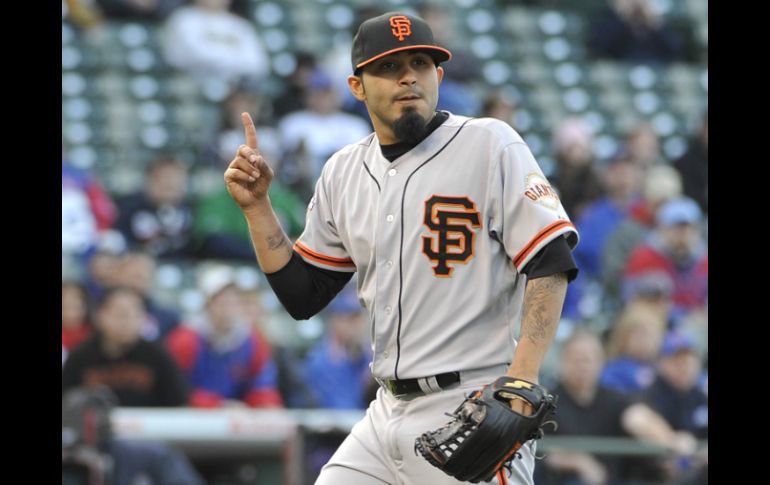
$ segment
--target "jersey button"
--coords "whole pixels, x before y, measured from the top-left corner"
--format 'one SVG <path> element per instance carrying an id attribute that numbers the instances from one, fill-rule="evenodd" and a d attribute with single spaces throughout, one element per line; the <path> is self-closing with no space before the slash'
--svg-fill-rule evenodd
<path id="1" fill-rule="evenodd" d="M 386 265 L 389 269 L 390 268 L 393 266 L 393 261 L 387 261 Z"/>
<path id="2" fill-rule="evenodd" d="M 388 306 L 385 309 L 386 314 L 390 314 L 392 310 L 392 307 Z"/>
<path id="3" fill-rule="evenodd" d="M 396 175 L 397 174 L 397 170 L 395 169 L 390 169 L 388 173 L 391 177 Z"/>
<path id="4" fill-rule="evenodd" d="M 388 214 L 386 218 L 387 222 L 393 222 L 394 218 L 395 217 L 391 214 Z"/>
<path id="5" fill-rule="evenodd" d="M 383 357 L 386 358 L 389 356 L 389 352 L 388 351 L 384 351 L 383 353 Z"/>

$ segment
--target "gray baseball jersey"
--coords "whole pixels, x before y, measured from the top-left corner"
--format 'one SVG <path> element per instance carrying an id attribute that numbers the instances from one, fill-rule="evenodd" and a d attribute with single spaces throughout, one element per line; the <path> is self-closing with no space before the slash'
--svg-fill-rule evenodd
<path id="1" fill-rule="evenodd" d="M 340 271 L 358 271 L 358 298 L 369 313 L 373 353 L 372 373 L 380 379 L 405 379 L 486 367 L 511 362 L 515 348 L 514 330 L 519 323 L 526 278 L 520 271 L 543 246 L 565 233 L 572 248 L 577 242 L 577 233 L 526 144 L 510 126 L 496 119 L 452 116 L 414 148 L 391 163 L 383 157 L 376 133 L 335 153 L 325 165 L 308 208 L 305 230 L 295 244 L 295 250 L 308 262 L 319 267 Z"/>

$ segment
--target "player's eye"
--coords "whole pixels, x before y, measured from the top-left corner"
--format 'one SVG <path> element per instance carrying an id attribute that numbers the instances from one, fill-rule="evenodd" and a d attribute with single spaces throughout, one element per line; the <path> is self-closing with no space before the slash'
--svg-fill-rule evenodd
<path id="1" fill-rule="evenodd" d="M 379 70 L 384 71 L 391 71 L 397 69 L 398 66 L 396 62 L 390 61 L 383 61 L 379 66 Z"/>

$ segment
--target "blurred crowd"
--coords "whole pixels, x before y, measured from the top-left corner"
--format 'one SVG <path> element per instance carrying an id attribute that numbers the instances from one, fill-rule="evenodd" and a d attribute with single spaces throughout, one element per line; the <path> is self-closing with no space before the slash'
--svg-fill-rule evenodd
<path id="1" fill-rule="evenodd" d="M 295 324 L 275 300 L 257 268 L 245 221 L 220 179 L 243 136 L 239 113 L 249 112 L 257 125 L 260 149 L 277 174 L 269 196 L 290 238 L 295 239 L 303 230 L 305 209 L 325 160 L 338 149 L 372 132 L 364 106 L 349 94 L 345 80 L 350 70 L 350 40 L 360 20 L 387 10 L 358 1 L 349 37 L 324 52 L 295 52 L 296 65 L 286 76 L 274 73 L 265 40 L 250 17 L 257 0 L 67 0 L 63 2 L 63 22 L 85 32 L 113 22 L 141 22 L 161 31 L 163 62 L 198 83 L 216 76 L 229 87 L 213 127 L 199 140 L 194 161 L 170 149 L 156 150 L 148 160 L 120 160 L 144 178 L 138 191 L 111 192 L 95 172 L 72 163 L 65 141 L 62 145 L 62 391 L 109 388 L 113 406 L 218 408 L 223 407 L 365 409 L 377 389 L 369 372 L 368 319 L 355 295 L 355 280 L 317 317 Z M 658 130 L 643 117 L 617 141 L 611 154 L 597 156 L 595 127 L 581 115 L 565 117 L 551 126 L 548 176 L 581 236 L 574 254 L 581 274 L 569 287 L 562 320 L 542 381 L 560 395 L 557 435 L 625 436 L 666 445 L 672 452 L 664 459 L 627 458 L 566 451 L 550 453 L 538 467 L 538 483 L 572 485 L 671 483 L 704 483 L 708 452 L 695 445 L 708 435 L 708 114 L 696 111 L 687 145 L 675 159 L 665 155 Z M 651 66 L 699 62 L 681 31 L 669 25 L 652 0 L 609 0 L 596 3 L 584 41 L 592 59 Z M 439 42 L 452 50 L 437 106 L 461 115 L 496 117 L 519 129 L 517 97 L 484 84 L 481 59 L 452 33 L 451 20 L 441 2 L 401 2 L 430 22 Z M 568 2 L 497 2 L 495 8 L 544 4 L 557 8 Z M 200 173 L 209 175 L 210 184 L 192 183 Z M 281 87 L 277 94 L 263 89 L 270 80 Z M 182 459 L 179 477 L 189 477 Z"/>

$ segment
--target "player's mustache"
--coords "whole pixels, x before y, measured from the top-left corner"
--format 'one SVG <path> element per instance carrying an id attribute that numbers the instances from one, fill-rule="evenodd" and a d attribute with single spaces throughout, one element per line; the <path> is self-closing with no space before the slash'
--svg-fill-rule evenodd
<path id="1" fill-rule="evenodd" d="M 421 93 L 417 91 L 412 90 L 408 90 L 401 93 L 397 95 L 392 99 L 395 101 L 400 100 L 406 98 L 421 98 L 423 97 Z"/>

